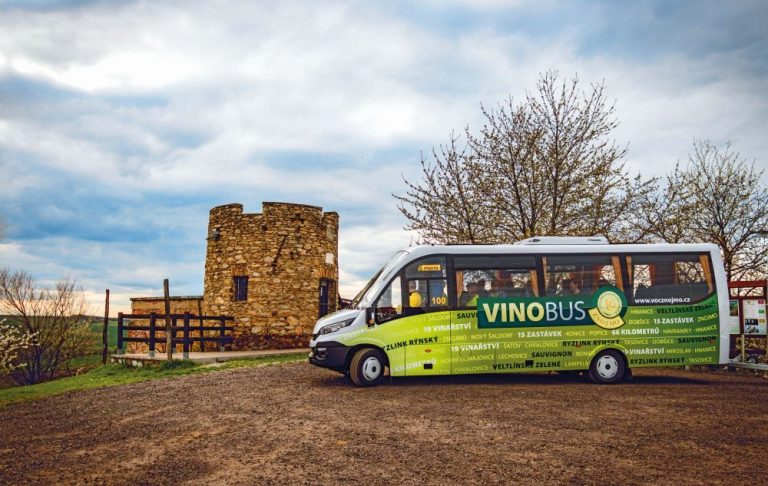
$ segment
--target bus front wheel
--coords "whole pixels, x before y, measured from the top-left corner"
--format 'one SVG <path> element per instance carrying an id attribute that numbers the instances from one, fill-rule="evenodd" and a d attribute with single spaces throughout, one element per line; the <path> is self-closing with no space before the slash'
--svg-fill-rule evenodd
<path id="1" fill-rule="evenodd" d="M 588 374 L 591 381 L 598 384 L 611 384 L 619 382 L 625 377 L 626 367 L 623 356 L 618 351 L 612 350 L 605 350 L 598 354 L 592 361 Z"/>
<path id="2" fill-rule="evenodd" d="M 363 348 L 356 352 L 351 361 L 349 369 L 349 375 L 353 384 L 357 386 L 372 386 L 379 385 L 384 379 L 384 374 L 385 360 L 382 352 L 376 349 L 370 348 Z"/>

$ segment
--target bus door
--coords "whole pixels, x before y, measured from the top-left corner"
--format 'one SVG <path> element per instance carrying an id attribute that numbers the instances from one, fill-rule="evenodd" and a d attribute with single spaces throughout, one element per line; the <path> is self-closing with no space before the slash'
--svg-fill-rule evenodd
<path id="1" fill-rule="evenodd" d="M 537 296 L 538 284 L 535 257 L 530 255 L 458 255 L 453 258 L 455 277 L 455 289 L 457 308 L 452 313 L 451 325 L 452 329 L 452 373 L 491 373 L 496 372 L 497 363 L 501 360 L 507 362 L 505 356 L 510 355 L 514 349 L 518 329 L 506 327 L 480 329 L 478 325 L 477 312 L 478 299 L 518 297 L 523 298 L 533 298 Z"/>
<path id="2" fill-rule="evenodd" d="M 404 300 L 404 309 L 409 331 L 405 348 L 406 362 L 406 376 L 447 374 L 451 373 L 451 354 L 450 350 L 451 318 L 447 289 L 447 277 L 446 260 L 444 256 L 433 256 L 413 262 L 405 269 L 405 287 L 407 296 Z"/>

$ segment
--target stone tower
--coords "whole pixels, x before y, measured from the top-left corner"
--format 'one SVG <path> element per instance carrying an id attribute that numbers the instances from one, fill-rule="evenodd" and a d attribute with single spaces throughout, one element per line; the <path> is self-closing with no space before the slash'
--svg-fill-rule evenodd
<path id="1" fill-rule="evenodd" d="M 205 270 L 204 291 L 205 313 L 209 315 L 231 315 L 235 317 L 234 347 L 238 349 L 305 346 L 309 340 L 313 325 L 320 315 L 334 311 L 338 308 L 338 236 L 339 218 L 336 212 L 325 212 L 319 207 L 298 204 L 265 202 L 261 213 L 244 213 L 242 204 L 231 204 L 213 208 L 210 212 Z"/>

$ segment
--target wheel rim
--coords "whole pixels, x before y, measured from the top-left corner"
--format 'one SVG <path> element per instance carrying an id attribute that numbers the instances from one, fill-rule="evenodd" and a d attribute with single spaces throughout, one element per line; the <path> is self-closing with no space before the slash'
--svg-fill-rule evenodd
<path id="1" fill-rule="evenodd" d="M 604 355 L 598 359 L 596 367 L 598 374 L 601 378 L 609 380 L 615 378 L 619 370 L 619 364 L 616 358 L 612 356 L 608 355 Z"/>
<path id="2" fill-rule="evenodd" d="M 362 373 L 366 380 L 370 381 L 374 381 L 380 376 L 382 371 L 382 367 L 380 361 L 375 357 L 369 357 L 365 359 L 362 365 Z"/>

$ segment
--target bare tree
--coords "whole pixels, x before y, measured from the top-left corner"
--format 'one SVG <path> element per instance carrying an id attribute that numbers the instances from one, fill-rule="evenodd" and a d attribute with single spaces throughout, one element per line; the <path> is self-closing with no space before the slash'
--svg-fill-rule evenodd
<path id="1" fill-rule="evenodd" d="M 687 221 L 686 239 L 693 241 L 714 242 L 720 247 L 728 280 L 735 279 L 765 277 L 765 268 L 768 263 L 768 189 L 761 179 L 765 171 L 756 169 L 754 162 L 748 162 L 727 143 L 721 149 L 709 140 L 695 140 L 687 167 L 674 172 L 668 184 L 680 188 L 674 196 L 669 198 L 671 207 L 666 220 Z"/>
<path id="2" fill-rule="evenodd" d="M 473 136 L 467 129 L 467 136 L 473 155 L 469 167 L 481 201 L 487 202 L 486 211 L 492 216 L 494 241 L 483 242 L 497 242 L 513 241 L 536 234 L 544 215 L 545 198 L 541 191 L 546 183 L 546 168 L 541 165 L 541 159 L 537 156 L 538 146 L 544 134 L 543 128 L 534 124 L 530 111 L 524 106 L 515 106 L 512 98 L 508 98 L 505 105 L 500 105 L 496 111 L 480 106 L 486 121 L 478 136 Z"/>
<path id="3" fill-rule="evenodd" d="M 398 197 L 400 210 L 409 221 L 408 229 L 421 229 L 437 218 L 450 218 L 457 214 L 465 216 L 462 228 L 470 221 L 475 225 L 472 241 L 446 224 L 429 234 L 428 241 L 450 242 L 465 241 L 490 243 L 509 242 L 535 235 L 605 235 L 615 241 L 636 241 L 643 237 L 631 220 L 644 198 L 654 190 L 656 181 L 631 176 L 622 161 L 628 150 L 617 145 L 609 138 L 618 123 L 614 117 L 614 107 L 606 102 L 603 85 L 593 85 L 587 93 L 580 89 L 578 78 L 562 81 L 557 72 L 548 72 L 539 79 L 536 92 L 527 94 L 523 103 L 516 105 L 511 98 L 493 110 L 482 109 L 485 122 L 477 136 L 466 130 L 468 144 L 449 171 L 424 172 L 422 184 L 408 183 L 409 191 L 405 196 Z M 457 198 L 444 197 L 445 192 L 455 194 L 461 190 L 472 192 L 471 212 L 456 204 Z M 444 185 L 446 191 L 435 191 L 435 183 Z M 454 147 L 455 139 L 452 135 L 450 147 Z M 466 199 L 457 199 L 462 205 Z"/>
<path id="4" fill-rule="evenodd" d="M 33 335 L 32 345 L 18 352 L 18 361 L 22 366 L 11 371 L 11 376 L 20 384 L 32 384 L 51 379 L 73 358 L 86 354 L 93 343 L 93 338 L 89 330 L 88 308 L 83 292 L 72 279 L 64 279 L 49 287 L 38 285 L 28 273 L 20 271 L 12 272 L 4 267 L 0 272 L 0 313 L 4 314 L 24 332 Z"/>
<path id="5" fill-rule="evenodd" d="M 486 242 L 493 239 L 492 224 L 493 215 L 485 198 L 477 185 L 479 182 L 470 169 L 470 161 L 466 146 L 458 148 L 459 138 L 452 133 L 448 145 L 433 149 L 431 159 L 425 159 L 422 153 L 421 164 L 422 180 L 420 184 L 414 184 L 403 178 L 408 188 L 405 196 L 393 195 L 398 202 L 398 207 L 410 222 L 406 229 L 418 231 L 425 243 L 439 243 L 444 242 L 472 244 Z"/>
<path id="6" fill-rule="evenodd" d="M 676 243 L 691 241 L 691 222 L 695 212 L 695 200 L 689 197 L 690 191 L 682 185 L 683 171 L 678 163 L 670 174 L 664 177 L 663 184 L 657 186 L 655 190 L 645 194 L 640 203 L 640 209 L 635 214 L 634 224 L 640 234 L 644 235 L 646 241 Z"/>

